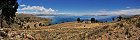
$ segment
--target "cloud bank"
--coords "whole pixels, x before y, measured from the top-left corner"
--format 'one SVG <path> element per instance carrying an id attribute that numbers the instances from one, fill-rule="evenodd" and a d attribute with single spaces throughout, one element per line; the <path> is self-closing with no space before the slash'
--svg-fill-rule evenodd
<path id="1" fill-rule="evenodd" d="M 23 5 L 19 5 L 22 7 L 27 6 L 25 4 L 21 4 Z"/>
<path id="2" fill-rule="evenodd" d="M 86 12 L 74 13 L 57 13 L 60 14 L 71 15 L 78 16 L 91 15 L 140 15 L 140 8 L 128 8 L 130 9 L 125 9 L 115 10 L 111 11 L 113 10 L 101 10 L 94 12 L 96 11 L 92 12 Z"/>
<path id="3" fill-rule="evenodd" d="M 99 15 L 139 15 L 140 13 L 140 9 L 138 8 L 139 9 L 134 8 L 136 9 L 127 9 L 121 10 L 109 11 L 104 11 L 106 10 L 102 11 L 99 11 L 95 13 L 92 14 Z"/>
<path id="4" fill-rule="evenodd" d="M 51 14 L 56 12 L 58 10 L 51 9 L 53 8 L 48 8 L 48 9 L 42 6 L 29 6 L 22 4 L 24 5 L 20 5 L 20 7 L 22 8 L 18 9 L 19 13 L 23 13 L 36 14 Z"/>
<path id="5" fill-rule="evenodd" d="M 22 13 L 33 14 L 52 14 L 56 15 L 54 14 L 59 15 L 59 14 L 62 15 L 62 14 L 69 15 L 140 15 L 140 8 L 136 8 L 126 7 L 126 9 L 115 10 L 113 11 L 109 10 L 111 11 L 106 10 L 102 10 L 94 12 L 89 11 L 91 12 L 84 12 L 82 11 L 78 13 L 73 13 L 67 12 L 69 13 L 62 13 L 64 12 L 60 13 L 56 13 L 57 10 L 55 10 L 51 8 L 46 8 L 42 6 L 29 6 L 24 4 L 19 6 L 22 8 L 18 9 L 18 13 Z"/>

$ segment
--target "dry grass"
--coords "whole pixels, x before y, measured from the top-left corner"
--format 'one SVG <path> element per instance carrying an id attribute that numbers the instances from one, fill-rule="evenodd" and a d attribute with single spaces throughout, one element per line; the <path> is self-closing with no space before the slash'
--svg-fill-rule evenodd
<path id="1" fill-rule="evenodd" d="M 117 22 L 100 23 L 87 23 L 89 24 L 83 23 L 71 22 L 59 24 L 48 26 L 39 27 L 35 29 L 34 28 L 30 29 L 26 30 L 28 29 L 19 30 L 21 29 L 17 30 L 19 29 L 14 30 L 17 32 L 22 32 L 32 36 L 34 40 L 140 40 L 137 38 L 140 38 L 140 28 L 136 27 L 137 24 L 140 23 L 139 20 L 140 16 L 135 18 L 134 16 L 134 20 L 132 17 L 131 20 L 124 20 Z M 31 40 L 30 38 L 26 38 L 24 39 Z M 19 38 L 17 39 L 21 39 L 23 38 Z"/>

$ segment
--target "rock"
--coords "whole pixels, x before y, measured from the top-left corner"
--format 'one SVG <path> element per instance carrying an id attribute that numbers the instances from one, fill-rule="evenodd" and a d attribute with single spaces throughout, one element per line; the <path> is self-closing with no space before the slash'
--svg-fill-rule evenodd
<path id="1" fill-rule="evenodd" d="M 1 32 L 3 29 L 0 29 Z"/>
<path id="2" fill-rule="evenodd" d="M 2 37 L 6 37 L 7 35 L 8 34 L 3 31 L 0 31 L 0 36 Z"/>
<path id="3" fill-rule="evenodd" d="M 34 40 L 35 38 L 28 34 L 25 36 L 29 39 L 30 39 Z"/>
<path id="4" fill-rule="evenodd" d="M 9 38 L 10 37 L 15 37 L 21 34 L 21 32 L 17 32 L 13 31 L 14 32 L 8 33 Z"/>
<path id="5" fill-rule="evenodd" d="M 4 38 L 0 36 L 0 39 L 2 39 Z"/>

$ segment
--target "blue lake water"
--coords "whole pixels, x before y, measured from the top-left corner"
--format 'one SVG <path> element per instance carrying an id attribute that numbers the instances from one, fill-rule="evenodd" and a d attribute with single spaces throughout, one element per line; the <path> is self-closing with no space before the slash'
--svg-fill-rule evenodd
<path id="1" fill-rule="evenodd" d="M 106 22 L 111 22 L 112 20 L 112 18 L 117 18 L 117 16 L 37 16 L 40 17 L 45 18 L 49 18 L 53 20 L 49 23 L 54 24 L 58 24 L 64 22 L 73 22 L 77 20 L 77 18 L 81 18 L 80 19 L 85 21 L 86 20 L 91 20 L 89 19 L 94 18 L 99 21 L 103 22 L 108 21 Z"/>

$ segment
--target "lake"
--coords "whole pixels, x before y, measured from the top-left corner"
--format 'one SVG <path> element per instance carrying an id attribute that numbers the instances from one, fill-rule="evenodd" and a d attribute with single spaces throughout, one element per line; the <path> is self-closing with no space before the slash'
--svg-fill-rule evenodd
<path id="1" fill-rule="evenodd" d="M 112 18 L 117 18 L 117 16 L 37 16 L 40 17 L 45 18 L 49 18 L 53 20 L 49 23 L 54 24 L 58 24 L 64 22 L 73 22 L 77 20 L 77 18 L 81 18 L 79 19 L 86 21 L 87 20 L 91 20 L 89 19 L 94 18 L 99 21 L 103 22 L 108 21 L 106 22 L 111 22 L 112 20 Z"/>

